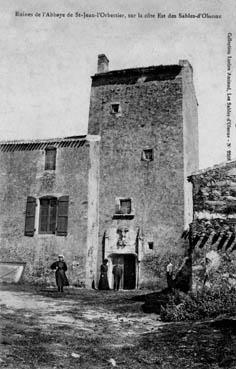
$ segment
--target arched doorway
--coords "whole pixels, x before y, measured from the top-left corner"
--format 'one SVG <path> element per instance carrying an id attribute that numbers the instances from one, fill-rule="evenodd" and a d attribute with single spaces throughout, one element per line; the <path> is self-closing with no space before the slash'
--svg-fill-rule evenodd
<path id="1" fill-rule="evenodd" d="M 113 286 L 113 278 L 112 271 L 113 267 L 115 264 L 119 264 L 122 266 L 123 272 L 121 283 L 121 289 L 129 290 L 131 289 L 135 289 L 136 287 L 136 269 L 137 259 L 135 254 L 110 254 L 109 258 L 111 262 L 111 267 L 109 275 L 109 279 L 110 286 Z"/>

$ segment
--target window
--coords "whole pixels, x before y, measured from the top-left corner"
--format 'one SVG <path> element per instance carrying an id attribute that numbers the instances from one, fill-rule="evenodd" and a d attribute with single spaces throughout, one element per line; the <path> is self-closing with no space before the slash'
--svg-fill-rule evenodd
<path id="1" fill-rule="evenodd" d="M 125 199 L 121 198 L 123 199 L 118 199 L 116 206 L 116 214 L 131 214 L 131 199 Z"/>
<path id="2" fill-rule="evenodd" d="M 130 214 L 131 212 L 131 200 L 129 199 L 121 199 L 120 202 L 120 212 L 123 214 Z"/>
<path id="3" fill-rule="evenodd" d="M 48 198 L 41 198 L 40 200 L 40 204 L 39 225 L 39 233 L 42 233 L 55 234 L 56 229 L 57 209 L 57 198 L 51 197 Z"/>
<path id="4" fill-rule="evenodd" d="M 111 113 L 116 114 L 122 113 L 121 112 L 121 110 L 120 103 L 112 103 L 111 106 Z"/>
<path id="5" fill-rule="evenodd" d="M 148 246 L 150 250 L 153 250 L 154 246 L 154 243 L 152 242 L 148 242 Z"/>
<path id="6" fill-rule="evenodd" d="M 58 236 L 67 236 L 68 216 L 68 212 L 69 196 L 63 196 L 58 198 L 50 196 L 46 196 L 39 199 L 39 225 L 38 230 L 40 234 L 55 234 Z M 28 197 L 26 207 L 25 230 L 25 236 L 34 236 L 35 230 L 35 223 L 36 203 L 36 199 L 33 197 Z"/>
<path id="7" fill-rule="evenodd" d="M 56 148 L 52 147 L 47 147 L 45 151 L 45 170 L 55 170 L 56 168 Z"/>
<path id="8" fill-rule="evenodd" d="M 113 219 L 118 219 L 122 218 L 131 219 L 134 217 L 134 211 L 131 198 L 116 198 L 115 209 L 115 214 L 113 215 Z"/>
<path id="9" fill-rule="evenodd" d="M 142 152 L 141 160 L 142 159 L 144 161 L 153 161 L 154 156 L 153 153 L 153 149 L 144 149 Z"/>

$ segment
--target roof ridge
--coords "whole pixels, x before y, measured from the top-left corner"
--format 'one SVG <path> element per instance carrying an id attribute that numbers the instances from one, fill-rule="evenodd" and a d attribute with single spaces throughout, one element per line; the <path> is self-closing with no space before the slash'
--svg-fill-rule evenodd
<path id="1" fill-rule="evenodd" d="M 230 165 L 231 164 L 236 164 L 236 158 L 231 159 L 233 160 L 227 161 L 226 161 L 216 164 L 213 165 L 205 168 L 200 169 L 191 173 L 188 177 L 189 177 L 203 173 L 207 172 L 208 171 L 216 169 L 222 167 L 226 167 Z"/>
<path id="2" fill-rule="evenodd" d="M 109 70 L 109 71 L 101 73 L 96 73 L 91 77 L 103 76 L 115 73 L 116 74 L 127 72 L 132 72 L 136 71 L 138 72 L 159 69 L 166 69 L 175 67 L 179 67 L 182 68 L 182 65 L 176 63 L 174 64 L 170 64 L 166 65 L 166 64 L 155 65 L 144 67 L 138 67 L 119 69 Z"/>
<path id="3" fill-rule="evenodd" d="M 26 139 L 12 140 L 8 140 L 0 141 L 0 145 L 14 145 L 21 144 L 40 143 L 54 142 L 69 141 L 78 141 L 85 140 L 87 136 L 88 135 L 82 135 L 80 136 L 75 136 L 63 137 L 51 138 L 33 139 Z"/>

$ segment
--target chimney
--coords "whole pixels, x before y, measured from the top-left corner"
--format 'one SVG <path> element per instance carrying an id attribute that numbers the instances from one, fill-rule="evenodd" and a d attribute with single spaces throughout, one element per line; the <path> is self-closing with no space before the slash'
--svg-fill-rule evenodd
<path id="1" fill-rule="evenodd" d="M 109 68 L 109 61 L 105 54 L 99 54 L 98 56 L 97 73 L 104 73 L 108 72 Z"/>

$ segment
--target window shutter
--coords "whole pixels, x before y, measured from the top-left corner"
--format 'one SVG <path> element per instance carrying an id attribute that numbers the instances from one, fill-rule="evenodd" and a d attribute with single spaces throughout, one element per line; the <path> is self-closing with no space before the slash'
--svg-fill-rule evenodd
<path id="1" fill-rule="evenodd" d="M 67 235 L 68 217 L 68 210 L 69 200 L 69 196 L 63 196 L 58 199 L 58 203 L 57 222 L 57 235 L 60 236 L 65 236 Z"/>
<path id="2" fill-rule="evenodd" d="M 51 199 L 50 203 L 49 214 L 49 232 L 53 234 L 55 234 L 56 227 L 56 223 L 57 205 L 57 199 L 55 198 L 56 199 Z"/>
<path id="3" fill-rule="evenodd" d="M 35 226 L 35 216 L 36 200 L 34 197 L 30 197 L 30 195 L 27 199 L 26 209 L 25 226 L 25 236 L 29 236 L 32 237 L 34 236 Z"/>

